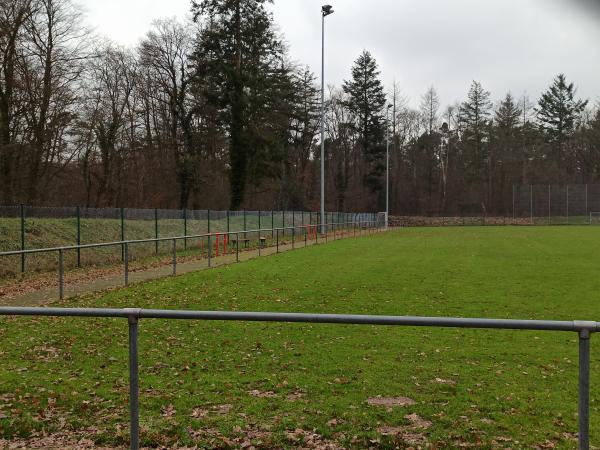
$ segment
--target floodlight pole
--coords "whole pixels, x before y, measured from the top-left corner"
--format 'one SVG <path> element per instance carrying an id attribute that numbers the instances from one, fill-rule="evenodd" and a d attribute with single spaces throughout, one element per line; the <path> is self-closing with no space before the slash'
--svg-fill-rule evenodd
<path id="1" fill-rule="evenodd" d="M 390 145 L 389 134 L 389 114 L 390 108 L 394 105 L 388 105 L 386 109 L 386 201 L 385 224 L 385 228 L 387 231 L 389 224 L 389 170 L 390 172 L 389 163 L 389 149 Z"/>
<path id="2" fill-rule="evenodd" d="M 321 233 L 324 234 L 326 229 L 325 222 L 326 222 L 325 209 L 325 129 L 325 17 L 333 13 L 333 11 L 330 5 L 324 5 L 321 10 L 322 16 L 322 66 L 321 89 L 321 153 L 320 157 L 321 161 L 321 166 L 320 207 L 320 213 Z"/>

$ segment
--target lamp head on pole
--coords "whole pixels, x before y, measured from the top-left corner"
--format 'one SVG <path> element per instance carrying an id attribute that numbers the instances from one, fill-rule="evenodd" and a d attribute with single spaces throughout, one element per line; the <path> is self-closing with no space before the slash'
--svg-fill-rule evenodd
<path id="1" fill-rule="evenodd" d="M 334 13 L 334 10 L 333 10 L 331 5 L 325 5 L 323 6 L 322 7 L 322 13 L 323 17 L 325 17 Z"/>

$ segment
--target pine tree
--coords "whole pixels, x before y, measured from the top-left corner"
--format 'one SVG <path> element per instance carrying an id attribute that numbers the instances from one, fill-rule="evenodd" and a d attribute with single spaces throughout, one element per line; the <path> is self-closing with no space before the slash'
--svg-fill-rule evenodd
<path id="1" fill-rule="evenodd" d="M 348 96 L 347 107 L 355 117 L 354 126 L 359 137 L 358 141 L 367 167 L 364 176 L 364 184 L 374 193 L 380 193 L 383 188 L 382 175 L 385 170 L 385 147 L 383 143 L 385 131 L 383 109 L 386 103 L 386 98 L 383 85 L 379 78 L 380 73 L 376 61 L 368 51 L 363 51 L 352 67 L 352 80 L 343 82 L 343 90 Z"/>
<path id="2" fill-rule="evenodd" d="M 486 144 L 489 139 L 489 121 L 492 105 L 489 92 L 485 90 L 479 82 L 473 81 L 468 94 L 468 100 L 462 104 L 461 111 L 461 119 L 463 123 L 463 139 L 466 149 L 466 162 L 468 170 L 468 174 L 472 179 L 478 177 L 482 168 L 482 164 L 487 156 L 487 151 Z"/>
<path id="3" fill-rule="evenodd" d="M 193 3 L 194 19 L 202 25 L 194 54 L 197 90 L 219 113 L 219 121 L 224 124 L 229 141 L 231 208 L 236 209 L 243 203 L 248 182 L 258 185 L 264 177 L 271 177 L 279 171 L 284 157 L 285 131 L 291 89 L 290 70 L 285 62 L 285 47 L 277 37 L 272 15 L 266 9 L 265 5 L 273 0 L 202 0 Z"/>
<path id="4" fill-rule="evenodd" d="M 565 142 L 574 134 L 576 122 L 587 105 L 588 101 L 575 99 L 576 90 L 573 83 L 567 83 L 566 78 L 564 74 L 559 74 L 555 78 L 552 84 L 549 88 L 542 96 L 539 102 L 539 106 L 536 110 L 542 133 L 546 136 L 548 142 L 552 144 L 556 153 L 554 156 L 562 157 Z"/>
<path id="5" fill-rule="evenodd" d="M 511 158 L 516 156 L 517 144 L 522 131 L 522 111 L 515 101 L 511 93 L 507 93 L 505 97 L 500 103 L 495 111 L 494 120 L 494 137 L 495 145 L 498 150 L 498 156 L 504 158 L 509 157 Z"/>

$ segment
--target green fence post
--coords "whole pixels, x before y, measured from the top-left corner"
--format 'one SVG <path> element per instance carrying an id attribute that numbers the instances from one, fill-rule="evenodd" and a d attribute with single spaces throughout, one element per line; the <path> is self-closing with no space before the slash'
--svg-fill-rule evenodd
<path id="1" fill-rule="evenodd" d="M 247 230 L 246 219 L 246 211 L 244 208 L 243 213 L 243 230 L 245 231 Z M 247 237 L 245 236 L 244 236 L 245 238 Z"/>
<path id="2" fill-rule="evenodd" d="M 121 232 L 121 241 L 125 241 L 125 212 L 124 208 L 120 208 Z M 123 244 L 121 245 L 122 249 L 122 261 L 124 261 L 124 246 Z"/>
<path id="3" fill-rule="evenodd" d="M 210 209 L 208 209 L 207 212 L 207 232 L 209 235 L 211 231 L 210 220 Z"/>
<path id="4" fill-rule="evenodd" d="M 23 204 L 21 204 L 20 207 L 20 211 L 21 233 L 21 250 L 25 251 L 25 208 Z M 23 252 L 21 255 L 21 272 L 24 273 L 25 271 L 25 255 Z"/>
<path id="5" fill-rule="evenodd" d="M 260 238 L 261 222 L 261 212 L 259 209 L 258 214 L 258 224 L 259 236 Z"/>
<path id="6" fill-rule="evenodd" d="M 184 250 L 187 250 L 187 234 L 188 236 L 187 229 L 187 210 L 185 207 L 183 210 L 184 231 Z"/>
<path id="7" fill-rule="evenodd" d="M 274 231 L 274 212 L 272 209 L 271 213 L 272 231 L 272 236 L 271 236 L 273 239 Z"/>
<path id="8" fill-rule="evenodd" d="M 285 211 L 286 210 L 282 211 L 282 222 L 283 234 L 285 237 Z"/>
<path id="9" fill-rule="evenodd" d="M 228 210 L 226 211 L 227 223 L 227 231 L 229 234 L 230 230 L 230 211 Z"/>
<path id="10" fill-rule="evenodd" d="M 158 218 L 158 210 L 156 207 L 154 210 L 155 231 L 155 239 L 158 239 L 159 237 Z M 158 241 L 155 241 L 155 254 L 158 255 Z"/>
<path id="11" fill-rule="evenodd" d="M 77 267 L 81 269 L 81 250 L 79 247 L 81 244 L 81 227 L 80 208 L 78 205 L 76 208 L 76 215 L 77 237 L 77 247 L 78 245 L 77 252 Z"/>

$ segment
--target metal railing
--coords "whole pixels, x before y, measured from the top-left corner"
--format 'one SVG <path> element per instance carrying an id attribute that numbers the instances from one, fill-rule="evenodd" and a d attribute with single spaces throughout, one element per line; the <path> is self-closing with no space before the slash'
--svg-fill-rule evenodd
<path id="1" fill-rule="evenodd" d="M 240 236 L 246 245 L 250 242 L 249 235 L 256 234 L 257 250 L 259 256 L 265 247 L 266 237 L 270 235 L 271 239 L 275 241 L 276 252 L 279 253 L 280 241 L 280 234 L 291 230 L 291 241 L 292 249 L 296 248 L 298 231 L 306 247 L 309 239 L 319 243 L 319 230 L 324 227 L 325 233 L 321 234 L 321 240 L 327 244 L 329 234 L 333 233 L 333 240 L 338 239 L 339 233 L 351 232 L 355 236 L 385 228 L 384 224 L 379 221 L 353 221 L 349 222 L 292 226 L 267 228 L 243 231 L 217 232 L 183 236 L 129 240 L 91 244 L 74 245 L 68 246 L 0 252 L 0 257 L 6 257 L 48 253 L 56 253 L 58 257 L 58 296 L 62 301 L 65 292 L 64 279 L 64 267 L 65 253 L 69 251 L 75 251 L 79 254 L 82 249 L 95 249 L 111 247 L 121 247 L 123 255 L 123 278 L 125 287 L 129 284 L 129 277 L 130 247 L 137 244 L 172 242 L 172 274 L 177 275 L 177 241 L 184 241 L 187 245 L 188 240 L 200 240 L 207 242 L 207 265 L 211 268 L 213 257 L 213 246 L 215 246 L 215 253 L 218 258 L 222 242 L 223 254 L 235 251 L 235 260 L 239 263 L 240 243 Z M 232 251 L 229 241 L 232 236 L 235 238 Z"/>
<path id="2" fill-rule="evenodd" d="M 579 337 L 579 389 L 578 408 L 579 450 L 589 450 L 590 374 L 590 334 L 600 330 L 600 323 L 592 321 L 558 321 L 456 318 L 400 316 L 379 316 L 324 314 L 276 313 L 260 312 L 230 312 L 139 309 L 43 308 L 11 307 L 0 307 L 0 315 L 9 316 L 91 317 L 98 318 L 124 318 L 128 320 L 129 332 L 129 392 L 130 414 L 130 449 L 139 450 L 139 376 L 138 353 L 138 324 L 140 319 L 159 319 L 213 321 L 308 323 L 365 325 L 468 328 L 577 332 Z"/>

